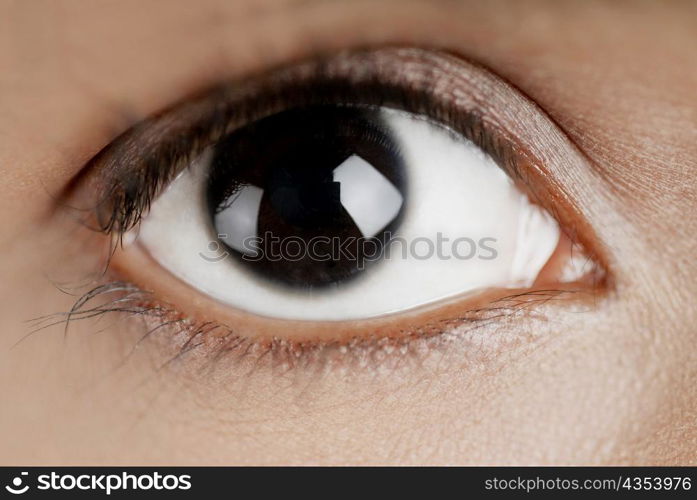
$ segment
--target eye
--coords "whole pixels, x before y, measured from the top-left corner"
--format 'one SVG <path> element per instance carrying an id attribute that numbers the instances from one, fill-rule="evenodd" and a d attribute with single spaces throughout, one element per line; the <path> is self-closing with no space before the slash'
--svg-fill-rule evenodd
<path id="1" fill-rule="evenodd" d="M 493 291 L 502 294 L 547 287 L 579 286 L 598 279 L 601 268 L 587 250 L 593 237 L 553 174 L 566 162 L 571 165 L 583 160 L 554 125 L 535 106 L 489 72 L 450 55 L 416 49 L 383 49 L 343 53 L 327 59 L 297 64 L 212 90 L 137 126 L 94 160 L 102 175 L 98 184 L 102 196 L 97 215 L 102 229 L 123 234 L 126 250 L 119 263 L 132 277 L 153 263 L 200 295 L 236 313 L 263 318 L 314 322 L 357 321 L 466 303 Z"/>
<path id="2" fill-rule="evenodd" d="M 265 316 L 307 320 L 337 320 L 358 319 L 402 311 L 490 287 L 530 287 L 558 245 L 560 234 L 557 222 L 538 206 L 532 204 L 490 157 L 463 136 L 427 117 L 384 107 L 361 107 L 347 105 L 290 109 L 256 121 L 226 136 L 192 163 L 156 201 L 140 230 L 140 242 L 159 263 L 192 286 L 233 307 Z"/>

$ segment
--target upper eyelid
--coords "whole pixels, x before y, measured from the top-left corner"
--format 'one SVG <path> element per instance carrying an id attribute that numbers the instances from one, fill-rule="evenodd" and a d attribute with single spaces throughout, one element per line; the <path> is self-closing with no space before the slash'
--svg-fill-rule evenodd
<path id="1" fill-rule="evenodd" d="M 598 243 L 566 188 L 560 174 L 569 174 L 552 165 L 573 163 L 576 170 L 583 168 L 584 158 L 569 140 L 541 110 L 512 87 L 487 71 L 454 55 L 434 50 L 399 47 L 386 47 L 374 50 L 347 51 L 328 58 L 299 63 L 236 82 L 220 85 L 139 123 L 120 136 L 88 163 L 76 190 L 92 192 L 98 228 L 106 232 L 124 232 L 139 222 L 141 213 L 174 176 L 208 146 L 238 126 L 278 111 L 289 105 L 314 104 L 318 97 L 307 93 L 312 83 L 332 81 L 339 84 L 339 88 L 329 88 L 327 100 L 336 102 L 336 95 L 355 99 L 372 86 L 382 87 L 368 104 L 393 105 L 443 121 L 482 147 L 515 179 L 522 180 L 536 199 L 567 227 L 572 226 L 572 239 L 580 241 L 603 264 L 602 252 L 596 248 Z M 402 92 L 407 86 L 421 96 L 417 99 Z M 392 95 L 385 91 L 388 83 L 394 84 Z"/>
<path id="2" fill-rule="evenodd" d="M 144 193 L 146 199 L 152 199 L 169 180 L 205 148 L 238 126 L 276 112 L 290 105 L 317 104 L 317 84 L 339 83 L 340 87 L 330 88 L 324 99 L 331 104 L 342 98 L 352 102 L 361 99 L 372 105 L 395 105 L 409 111 L 419 112 L 444 121 L 475 142 L 489 142 L 480 145 L 514 176 L 518 176 L 512 156 L 521 152 L 519 147 L 511 147 L 513 143 L 505 140 L 495 144 L 492 140 L 505 137 L 501 132 L 489 135 L 478 115 L 478 106 L 473 102 L 469 102 L 469 110 L 452 111 L 452 103 L 442 102 L 427 110 L 415 109 L 426 105 L 423 95 L 436 95 L 441 89 L 431 88 L 430 77 L 419 70 L 410 76 L 416 78 L 421 97 L 415 98 L 403 94 L 410 77 L 398 67 L 404 63 L 437 63 L 440 84 L 446 80 L 452 56 L 420 49 L 391 48 L 375 51 L 348 51 L 342 56 L 309 61 L 235 82 L 218 85 L 137 124 L 122 134 L 91 160 L 83 171 L 92 172 L 88 189 L 101 195 L 96 204 L 101 212 L 109 214 L 115 197 L 114 187 L 131 194 L 148 179 L 153 192 Z M 129 230 L 138 220 L 130 219 L 114 226 L 114 221 L 101 219 L 97 223 L 104 232 Z M 352 87 L 377 87 L 381 89 L 366 100 L 366 88 L 358 90 Z M 387 93 L 385 81 L 389 77 L 395 86 L 392 96 Z M 471 70 L 458 75 L 467 78 L 475 67 L 463 61 L 458 61 Z M 476 86 L 453 82 L 460 87 L 476 91 Z M 350 73 L 362 68 L 366 74 L 356 76 Z M 434 116 L 437 109 L 450 116 Z"/>

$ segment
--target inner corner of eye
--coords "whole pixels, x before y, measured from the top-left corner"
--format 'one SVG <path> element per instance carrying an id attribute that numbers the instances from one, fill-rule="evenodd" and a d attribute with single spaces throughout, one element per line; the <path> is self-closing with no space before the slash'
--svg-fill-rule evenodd
<path id="1" fill-rule="evenodd" d="M 404 311 L 492 288 L 524 288 L 579 280 L 588 272 L 589 260 L 564 234 L 556 220 L 528 198 L 487 153 L 461 135 L 430 118 L 387 107 L 321 105 L 289 109 L 244 125 L 218 141 L 181 173 L 156 201 L 140 227 L 139 243 L 161 265 L 190 286 L 233 308 L 265 317 L 315 321 L 364 319 Z"/>

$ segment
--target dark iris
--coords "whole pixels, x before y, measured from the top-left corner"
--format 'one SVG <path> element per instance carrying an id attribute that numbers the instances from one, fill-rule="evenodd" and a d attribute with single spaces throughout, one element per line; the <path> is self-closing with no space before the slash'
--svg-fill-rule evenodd
<path id="1" fill-rule="evenodd" d="M 219 142 L 214 149 L 207 188 L 207 197 L 211 218 L 220 239 L 247 269 L 274 282 L 305 288 L 334 284 L 355 277 L 379 259 L 375 259 L 397 226 L 405 206 L 405 174 L 404 163 L 394 138 L 383 121 L 379 109 L 345 106 L 320 106 L 288 110 L 262 119 L 232 133 Z"/>

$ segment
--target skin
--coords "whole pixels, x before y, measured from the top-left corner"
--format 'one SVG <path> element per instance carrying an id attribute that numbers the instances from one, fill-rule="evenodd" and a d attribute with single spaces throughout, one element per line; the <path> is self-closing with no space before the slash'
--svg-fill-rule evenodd
<path id="1" fill-rule="evenodd" d="M 228 2 L 208 0 L 200 2 L 0 2 L 0 253 L 0 461 L 5 464 L 443 464 L 697 464 L 697 330 L 697 264 L 694 258 L 697 198 L 697 4 L 691 2 L 531 1 L 245 1 Z M 209 377 L 188 369 L 154 372 L 159 344 L 142 347 L 122 367 L 118 366 L 143 332 L 129 323 L 105 320 L 77 322 L 65 338 L 61 327 L 46 329 L 13 347 L 30 329 L 25 320 L 71 308 L 75 298 L 56 290 L 55 282 L 75 284 L 99 267 L 97 244 L 57 203 L 58 196 L 94 154 L 137 121 L 211 83 L 321 51 L 388 43 L 437 46 L 454 50 L 512 83 L 553 119 L 588 160 L 588 171 L 565 179 L 602 246 L 613 281 L 610 293 L 578 312 L 573 304 L 542 304 L 543 320 L 524 315 L 442 345 L 418 362 L 382 363 L 372 360 L 319 373 L 306 369 L 283 374 L 219 364 Z"/>

